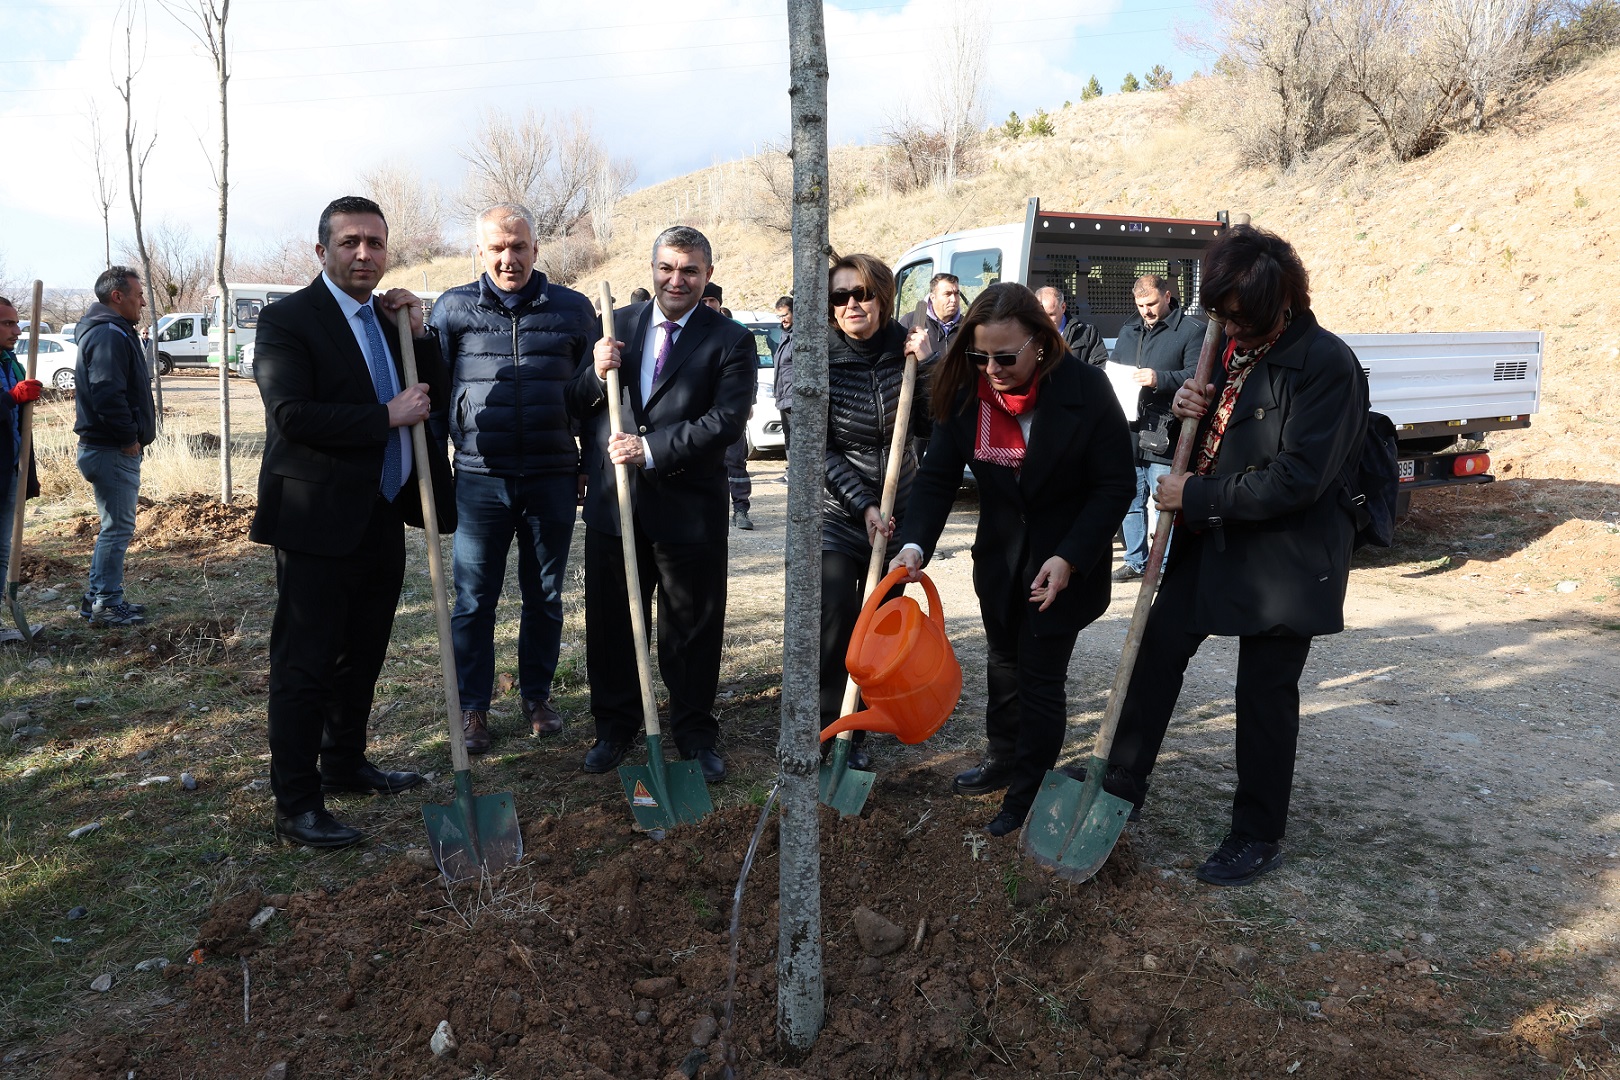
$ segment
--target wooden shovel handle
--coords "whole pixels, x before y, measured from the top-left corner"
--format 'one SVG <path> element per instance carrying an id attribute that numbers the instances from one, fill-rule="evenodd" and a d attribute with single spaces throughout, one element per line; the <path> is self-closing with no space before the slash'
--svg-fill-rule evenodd
<path id="1" fill-rule="evenodd" d="M 417 474 L 434 600 L 442 681 L 449 726 L 453 768 L 457 773 L 466 773 L 470 768 L 462 721 L 449 606 L 429 457 L 425 421 L 411 424 L 415 470 Z M 397 324 L 406 386 L 413 386 L 419 381 L 408 307 L 402 306 L 397 313 Z M 390 428 L 389 438 L 395 437 Z"/>
<path id="2" fill-rule="evenodd" d="M 7 581 L 8 592 L 15 596 L 14 586 L 20 583 L 21 555 L 30 460 L 32 453 L 32 421 L 34 402 L 20 405 L 19 418 L 20 436 L 17 483 L 9 550 Z M 25 377 L 31 381 L 36 377 L 40 326 L 43 301 L 43 282 L 37 279 L 33 282 L 31 318 Z M 18 628 L 29 637 L 29 628 L 25 625 Z"/>

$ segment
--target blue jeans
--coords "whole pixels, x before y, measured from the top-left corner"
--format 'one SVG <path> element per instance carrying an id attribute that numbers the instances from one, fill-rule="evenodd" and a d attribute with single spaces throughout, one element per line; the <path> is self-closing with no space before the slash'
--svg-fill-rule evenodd
<path id="1" fill-rule="evenodd" d="M 0 477 L 0 583 L 8 583 L 9 560 L 16 493 L 21 484 L 16 473 L 12 473 L 9 477 Z"/>
<path id="2" fill-rule="evenodd" d="M 90 569 L 88 594 L 94 604 L 112 606 L 122 602 L 124 595 L 124 559 L 135 528 L 142 457 L 125 455 L 120 449 L 96 447 L 80 444 L 76 463 L 81 474 L 91 485 L 101 526 L 94 548 Z"/>
<path id="3" fill-rule="evenodd" d="M 577 483 L 574 475 L 515 480 L 462 472 L 455 477 L 458 524 L 454 537 L 453 574 L 456 596 L 451 618 L 462 709 L 482 711 L 489 709 L 494 673 L 494 633 L 497 603 L 505 583 L 507 551 L 516 536 L 521 607 L 518 643 L 518 669 L 522 698 L 535 702 L 548 700 L 558 659 L 563 623 L 562 591 L 575 518 Z"/>
<path id="4" fill-rule="evenodd" d="M 1171 471 L 1168 465 L 1151 463 L 1136 466 L 1136 493 L 1122 523 L 1125 562 L 1132 569 L 1140 573 L 1146 566 L 1153 531 L 1156 527 L 1158 515 L 1151 502 L 1157 480 Z"/>

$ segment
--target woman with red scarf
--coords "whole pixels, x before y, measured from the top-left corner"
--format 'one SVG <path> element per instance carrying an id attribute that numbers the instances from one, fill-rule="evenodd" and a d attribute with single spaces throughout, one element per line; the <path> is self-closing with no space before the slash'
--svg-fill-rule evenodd
<path id="1" fill-rule="evenodd" d="M 980 507 L 973 572 L 987 642 L 987 750 L 980 764 L 956 777 L 953 789 L 968 796 L 1006 791 L 1000 811 L 987 827 L 992 836 L 1005 836 L 1022 826 L 1041 782 L 1061 751 L 1067 718 L 1065 683 L 1077 633 L 1105 611 L 1110 599 L 1109 557 L 1112 538 L 1136 488 L 1131 436 L 1114 392 L 1103 372 L 1073 357 L 1033 293 L 1021 284 L 991 285 L 978 296 L 932 376 L 933 438 L 913 489 L 901 535 L 905 545 L 890 566 L 908 566 L 914 578 L 931 555 L 950 511 L 965 465 L 977 479 Z"/>
<path id="2" fill-rule="evenodd" d="M 1177 512 L 1170 559 L 1150 612 L 1103 787 L 1140 807 L 1190 659 L 1209 634 L 1240 639 L 1235 685 L 1237 781 L 1228 835 L 1196 873 L 1207 884 L 1241 886 L 1280 865 L 1299 727 L 1299 682 L 1314 636 L 1343 630 L 1343 607 L 1356 521 L 1346 478 L 1358 461 L 1368 406 L 1366 382 L 1353 353 L 1341 340 L 1320 327 L 1310 309 L 1308 273 L 1292 246 L 1261 229 L 1236 225 L 1204 252 L 1200 302 L 1224 331 L 1223 360 L 1212 384 L 1198 388 L 1190 379 L 1171 402 L 1174 415 L 1201 420 L 1190 471 L 1160 478 L 1155 496 L 1161 512 Z"/>

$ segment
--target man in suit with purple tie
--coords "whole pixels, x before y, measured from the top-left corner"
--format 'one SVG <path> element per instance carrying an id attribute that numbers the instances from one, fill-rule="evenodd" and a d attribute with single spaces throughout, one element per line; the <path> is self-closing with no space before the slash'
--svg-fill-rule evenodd
<path id="1" fill-rule="evenodd" d="M 751 331 L 698 302 L 714 271 L 711 245 L 699 231 L 681 225 L 661 232 L 653 247 L 654 299 L 615 311 L 615 329 L 625 340 L 597 342 L 592 360 L 582 365 L 568 388 L 567 410 L 580 420 L 585 473 L 587 667 L 597 739 L 582 763 L 585 772 L 604 773 L 618 767 L 643 722 L 625 575 L 614 464 L 628 465 L 643 604 L 649 607 L 656 591 L 659 670 L 670 696 L 670 728 L 683 758 L 696 760 L 708 782 L 723 780 L 727 770 L 717 750 L 719 724 L 712 711 L 717 688 L 724 622 L 728 552 L 729 498 L 724 452 L 742 435 L 757 383 L 757 353 Z M 605 392 L 607 371 L 621 367 L 622 416 L 629 432 L 611 432 Z"/>

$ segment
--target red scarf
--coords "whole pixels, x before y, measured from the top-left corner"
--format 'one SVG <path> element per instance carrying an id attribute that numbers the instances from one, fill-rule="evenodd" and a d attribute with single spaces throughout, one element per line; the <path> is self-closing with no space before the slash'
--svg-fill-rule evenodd
<path id="1" fill-rule="evenodd" d="M 1215 409 L 1196 454 L 1192 471 L 1198 475 L 1211 475 L 1215 469 L 1222 441 L 1232 416 L 1236 402 L 1250 373 L 1256 370 L 1257 362 L 1269 352 L 1291 323 L 1293 315 L 1286 313 L 1282 331 L 1273 337 L 1250 351 L 1239 351 L 1233 341 L 1228 341 L 1223 361 L 1227 374 L 1227 380 L 1221 390 Z"/>
<path id="2" fill-rule="evenodd" d="M 975 459 L 1020 470 L 1025 454 L 1025 439 L 1017 417 L 1035 407 L 1040 378 L 1032 379 L 1024 393 L 1003 393 L 994 389 L 982 374 L 977 381 L 979 411 L 974 453 Z"/>

